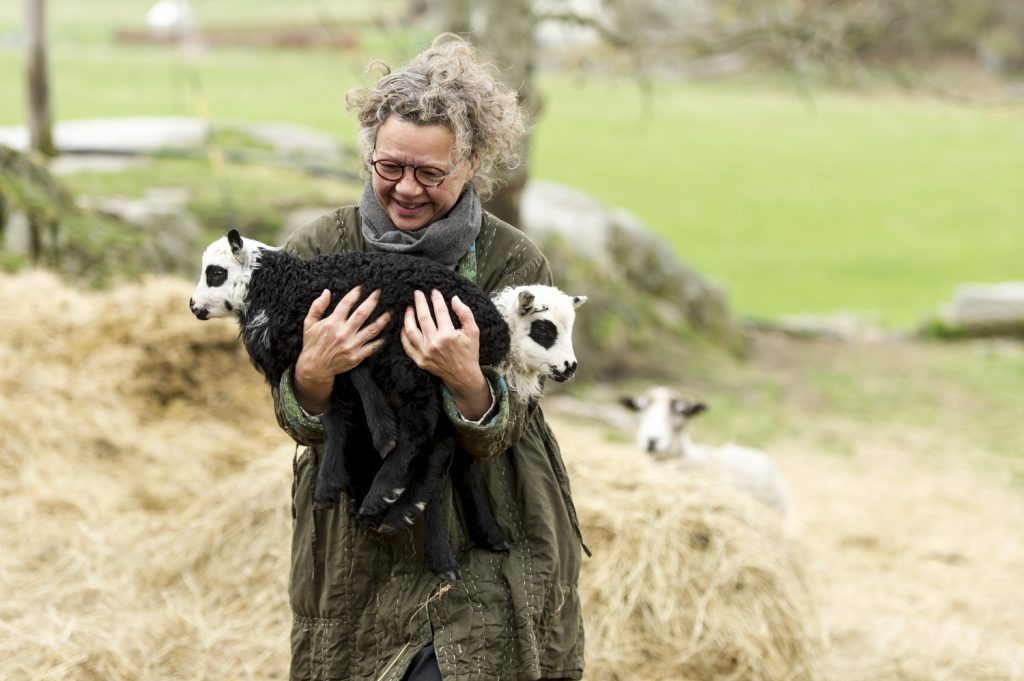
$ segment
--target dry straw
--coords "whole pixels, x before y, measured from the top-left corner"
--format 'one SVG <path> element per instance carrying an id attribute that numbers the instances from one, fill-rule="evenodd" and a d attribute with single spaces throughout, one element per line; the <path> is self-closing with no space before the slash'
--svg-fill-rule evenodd
<path id="1" fill-rule="evenodd" d="M 0 679 L 271 679 L 287 677 L 289 614 L 286 590 L 290 525 L 289 499 L 292 447 L 273 421 L 267 388 L 243 354 L 231 322 L 196 322 L 187 311 L 188 283 L 161 278 L 99 294 L 75 291 L 48 274 L 0 275 L 0 486 L 3 552 L 0 556 Z M 580 517 L 594 557 L 585 562 L 580 584 L 588 623 L 588 680 L 822 679 L 823 642 L 797 550 L 770 514 L 721 489 L 632 456 L 628 447 L 598 442 L 570 459 Z"/>
<path id="2" fill-rule="evenodd" d="M 569 460 L 584 537 L 595 555 L 585 566 L 581 597 L 586 606 L 589 680 L 649 679 L 653 681 L 752 679 L 768 681 L 824 679 L 824 638 L 797 544 L 787 536 L 774 512 L 702 476 L 668 463 L 655 462 L 621 444 L 590 442 L 585 447 L 586 454 Z"/>

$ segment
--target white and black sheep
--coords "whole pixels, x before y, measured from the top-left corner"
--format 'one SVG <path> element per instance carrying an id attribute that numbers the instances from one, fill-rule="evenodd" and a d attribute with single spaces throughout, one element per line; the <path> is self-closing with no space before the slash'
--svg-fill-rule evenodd
<path id="1" fill-rule="evenodd" d="M 242 338 L 253 362 L 274 386 L 301 351 L 303 321 L 310 303 L 325 289 L 331 289 L 332 305 L 357 284 L 365 297 L 378 288 L 382 291 L 375 314 L 390 311 L 393 317 L 381 335 L 386 345 L 351 372 L 338 376 L 324 418 L 325 444 L 314 500 L 319 505 L 336 504 L 342 491 L 349 493 L 362 515 L 372 517 L 381 532 L 393 532 L 425 512 L 428 561 L 436 572 L 453 579 L 458 574 L 439 503 L 430 503 L 440 497 L 448 462 L 466 509 L 467 528 L 475 542 L 496 551 L 508 546 L 479 486 L 471 457 L 456 448 L 452 425 L 441 415 L 439 379 L 418 368 L 404 352 L 398 339 L 402 315 L 415 290 L 440 290 L 448 301 L 455 294 L 470 307 L 480 331 L 480 363 L 501 366 L 509 355 L 510 335 L 517 333 L 528 341 L 520 346 L 547 345 L 548 349 L 509 369 L 510 383 L 535 391 L 542 374 L 564 381 L 573 374 L 576 364 L 570 341 L 573 314 L 566 320 L 564 310 L 584 302 L 547 287 L 527 287 L 514 293 L 515 305 L 507 306 L 518 318 L 507 321 L 482 291 L 450 269 L 420 258 L 378 253 L 332 254 L 305 261 L 251 239 L 242 239 L 235 230 L 209 246 L 203 256 L 203 271 L 189 307 L 199 319 L 236 315 Z M 385 458 L 343 456 L 352 433 L 356 404 L 361 404 L 374 446 Z M 559 313 L 525 331 L 519 321 L 549 311 L 553 303 Z M 538 293 L 555 301 L 542 306 L 534 303 Z"/>
<path id="2" fill-rule="evenodd" d="M 731 443 L 716 446 L 694 443 L 690 436 L 688 426 L 693 417 L 707 410 L 707 404 L 686 398 L 671 388 L 657 386 L 648 388 L 638 395 L 620 398 L 622 404 L 640 415 L 636 438 L 638 447 L 655 458 L 676 460 L 683 466 L 703 467 L 711 469 L 719 475 L 722 481 L 777 510 L 783 519 L 787 518 L 790 504 L 788 491 L 783 477 L 774 461 L 762 450 Z"/>

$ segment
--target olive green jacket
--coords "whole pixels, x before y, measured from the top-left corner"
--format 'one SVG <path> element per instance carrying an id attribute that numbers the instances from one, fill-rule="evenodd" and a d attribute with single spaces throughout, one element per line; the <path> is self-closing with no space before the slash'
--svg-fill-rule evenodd
<path id="1" fill-rule="evenodd" d="M 334 510 L 312 510 L 313 483 L 322 452 L 323 426 L 303 413 L 292 392 L 290 371 L 273 391 L 277 418 L 283 429 L 303 448 L 294 461 L 293 504 L 294 523 L 289 591 L 293 614 L 291 679 L 399 681 L 414 654 L 433 640 L 443 678 L 464 681 L 507 679 L 580 679 L 582 674 L 584 637 L 577 583 L 581 560 L 582 540 L 560 451 L 537 403 L 523 404 L 510 395 L 503 379 L 492 368 L 484 367 L 500 406 L 494 417 L 481 426 L 461 419 L 449 394 L 444 396 L 445 410 L 457 429 L 459 444 L 476 459 L 497 518 L 512 546 L 508 553 L 493 553 L 475 546 L 467 539 L 459 505 L 452 503 L 450 484 L 444 494 L 452 543 L 463 579 L 449 584 L 428 569 L 422 551 L 422 518 L 411 530 L 386 539 L 364 528 L 352 517 L 346 500 Z M 458 268 L 488 293 L 513 285 L 552 282 L 547 259 L 524 234 L 485 212 L 480 236 Z M 338 209 L 297 231 L 284 246 L 286 250 L 307 259 L 318 254 L 365 250 L 356 206 Z M 365 447 L 365 456 L 378 456 L 365 440 L 355 439 L 349 445 Z"/>

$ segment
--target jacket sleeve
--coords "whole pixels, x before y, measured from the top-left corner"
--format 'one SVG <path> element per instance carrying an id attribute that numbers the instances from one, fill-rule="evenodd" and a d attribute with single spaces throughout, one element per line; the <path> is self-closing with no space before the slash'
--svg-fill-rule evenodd
<path id="1" fill-rule="evenodd" d="M 272 394 L 276 418 L 279 425 L 294 441 L 303 446 L 312 446 L 322 444 L 324 440 L 324 429 L 320 419 L 310 417 L 301 407 L 294 393 L 292 385 L 292 375 L 293 369 L 289 368 L 284 373 L 278 386 L 272 387 Z"/>
<path id="2" fill-rule="evenodd" d="M 462 418 L 452 396 L 446 390 L 442 390 L 445 413 L 454 425 L 460 445 L 475 459 L 484 460 L 504 451 L 518 442 L 527 423 L 532 417 L 537 408 L 537 401 L 523 402 L 508 388 L 504 379 L 494 367 L 483 367 L 484 373 L 491 386 L 498 407 L 491 419 L 481 424 L 472 423 Z M 552 285 L 552 277 L 548 261 L 541 255 L 510 271 L 505 271 L 492 293 L 509 286 L 532 284 Z"/>

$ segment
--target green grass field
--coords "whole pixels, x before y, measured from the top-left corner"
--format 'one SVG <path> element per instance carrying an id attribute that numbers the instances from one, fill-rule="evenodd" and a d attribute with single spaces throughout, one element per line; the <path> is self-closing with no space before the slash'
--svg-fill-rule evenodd
<path id="1" fill-rule="evenodd" d="M 871 310 L 893 325 L 912 326 L 950 297 L 957 282 L 1021 279 L 1020 255 L 1024 250 L 1024 114 L 1020 111 L 985 111 L 919 98 L 818 91 L 810 101 L 779 83 L 658 84 L 648 99 L 631 83 L 595 79 L 582 84 L 554 74 L 542 78 L 546 109 L 536 128 L 532 166 L 537 177 L 577 186 L 607 203 L 630 209 L 666 239 L 680 256 L 727 289 L 734 307 L 743 314 L 765 318 L 802 311 Z M 355 126 L 344 110 L 344 91 L 362 80 L 365 63 L 375 55 L 395 59 L 424 36 L 395 38 L 373 31 L 355 51 L 215 50 L 185 60 L 168 49 L 111 44 L 112 26 L 137 25 L 150 2 L 101 0 L 86 12 L 67 2 L 51 7 L 53 44 L 50 58 L 57 120 L 98 116 L 193 115 L 197 105 L 188 85 L 188 73 L 198 73 L 213 118 L 295 121 L 352 141 Z M 210 25 L 243 16 L 251 23 L 315 21 L 318 12 L 373 17 L 369 4 L 299 3 L 286 15 L 281 2 L 193 2 Z M 10 47 L 0 52 L 0 125 L 24 121 L 21 50 Z M 0 32 L 9 36 L 20 20 L 11 6 L 0 11 Z"/>
<path id="2" fill-rule="evenodd" d="M 598 83 L 576 88 L 549 82 L 547 110 L 538 130 L 536 174 L 576 185 L 612 204 L 628 207 L 670 241 L 677 253 L 726 286 L 736 307 L 748 314 L 765 315 L 843 309 L 876 310 L 892 323 L 914 323 L 950 296 L 956 282 L 1021 278 L 1020 255 L 1024 248 L 1024 114 L 974 111 L 930 101 L 821 93 L 810 106 L 794 92 L 722 85 L 663 87 L 649 105 L 628 84 Z"/>

